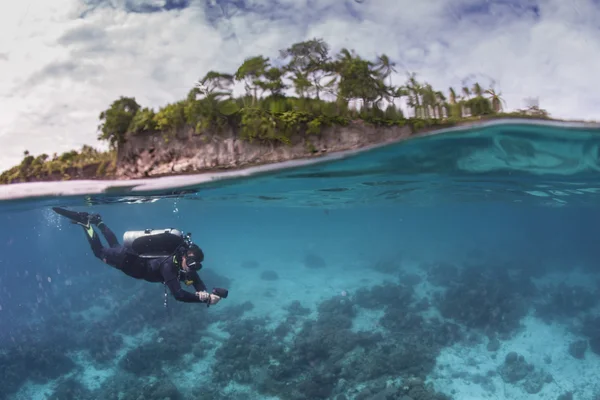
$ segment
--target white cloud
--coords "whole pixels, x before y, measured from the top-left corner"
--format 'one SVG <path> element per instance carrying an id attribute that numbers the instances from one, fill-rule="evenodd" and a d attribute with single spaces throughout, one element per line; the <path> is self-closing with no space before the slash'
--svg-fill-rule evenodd
<path id="1" fill-rule="evenodd" d="M 83 2 L 75 0 L 11 2 L 0 8 L 0 75 L 0 171 L 20 162 L 25 148 L 34 154 L 60 152 L 88 144 L 102 146 L 96 139 L 99 113 L 121 95 L 135 96 L 142 105 L 157 107 L 184 97 L 195 81 L 211 69 L 233 72 L 245 57 L 260 54 L 276 57 L 279 50 L 297 41 L 322 36 L 336 51 L 345 46 L 369 58 L 382 51 L 397 61 L 396 83 L 405 79 L 405 68 L 418 73 L 418 77 L 445 91 L 449 86 L 460 87 L 464 79 L 470 76 L 486 84 L 493 77 L 511 109 L 523 107 L 525 97 L 539 97 L 541 106 L 557 117 L 600 119 L 600 67 L 598 27 L 600 8 L 590 0 L 540 0 L 538 17 L 522 5 L 534 3 L 507 0 L 432 0 L 420 2 L 409 0 L 366 0 L 362 3 L 347 1 L 247 0 L 244 9 L 237 9 L 233 2 L 193 0 L 187 9 L 153 13 L 127 13 L 126 7 L 141 10 L 145 7 L 177 3 L 157 0 L 87 0 Z M 489 14 L 464 12 L 486 4 L 490 5 Z"/>

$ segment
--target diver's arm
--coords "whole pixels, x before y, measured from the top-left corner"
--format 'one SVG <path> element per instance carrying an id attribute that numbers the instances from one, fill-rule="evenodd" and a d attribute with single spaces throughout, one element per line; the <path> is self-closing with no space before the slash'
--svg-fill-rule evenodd
<path id="1" fill-rule="evenodd" d="M 205 291 L 207 290 L 206 286 L 202 280 L 199 276 L 199 275 L 196 271 L 192 271 L 191 275 L 193 279 L 193 285 L 196 291 L 198 292 Z"/>
<path id="2" fill-rule="evenodd" d="M 188 303 L 201 302 L 206 302 L 205 300 L 201 300 L 199 296 L 193 293 L 187 291 L 182 288 L 177 276 L 167 264 L 163 268 L 163 275 L 165 283 L 176 300 L 179 301 Z"/>
<path id="3" fill-rule="evenodd" d="M 202 302 L 210 302 L 211 305 L 215 305 L 220 301 L 220 297 L 214 294 L 207 292 L 206 286 L 199 276 L 199 274 L 195 271 L 193 271 L 192 276 L 194 288 L 198 291 L 196 293 Z"/>

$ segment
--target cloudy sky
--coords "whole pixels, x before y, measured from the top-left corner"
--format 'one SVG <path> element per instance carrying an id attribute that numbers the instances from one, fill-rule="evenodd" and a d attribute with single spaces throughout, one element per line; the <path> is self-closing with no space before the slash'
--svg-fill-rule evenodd
<path id="1" fill-rule="evenodd" d="M 395 82 L 405 81 L 407 69 L 445 92 L 449 86 L 459 87 L 477 80 L 486 85 L 494 81 L 510 109 L 525 107 L 524 98 L 537 97 L 541 106 L 557 117 L 600 120 L 600 0 L 219 0 L 22 0 L 17 2 L 2 2 L 0 13 L 0 171 L 20 162 L 24 149 L 34 154 L 62 152 L 88 144 L 104 149 L 96 139 L 99 113 L 121 95 L 134 96 L 141 105 L 155 108 L 183 98 L 198 79 L 211 69 L 234 72 L 245 57 L 261 54 L 272 57 L 292 43 L 316 37 L 324 38 L 336 52 L 343 47 L 354 49 L 362 56 L 372 58 L 383 52 L 397 62 Z"/>

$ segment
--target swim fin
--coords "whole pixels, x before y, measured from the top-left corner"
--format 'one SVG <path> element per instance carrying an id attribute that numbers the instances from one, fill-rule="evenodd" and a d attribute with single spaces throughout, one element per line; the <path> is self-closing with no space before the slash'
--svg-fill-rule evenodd
<path id="1" fill-rule="evenodd" d="M 92 219 L 93 215 L 86 212 L 79 212 L 73 211 L 58 207 L 51 208 L 58 214 L 63 216 L 71 220 L 71 223 L 81 225 L 85 227 L 89 227 Z"/>

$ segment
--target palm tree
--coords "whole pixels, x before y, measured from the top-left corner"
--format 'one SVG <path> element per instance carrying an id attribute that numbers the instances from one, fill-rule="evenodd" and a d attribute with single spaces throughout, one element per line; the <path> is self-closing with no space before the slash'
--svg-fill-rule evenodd
<path id="1" fill-rule="evenodd" d="M 437 106 L 438 118 L 442 119 L 447 118 L 448 114 L 447 112 L 445 117 L 442 110 L 446 108 L 446 100 L 447 100 L 444 94 L 440 91 L 436 91 L 435 93 L 436 101 Z"/>
<path id="2" fill-rule="evenodd" d="M 390 82 L 389 85 L 391 88 L 392 84 L 391 76 L 392 72 L 397 72 L 395 68 L 396 63 L 390 60 L 388 56 L 382 53 L 378 58 L 376 65 L 376 72 L 381 73 L 384 78 L 389 77 Z"/>
<path id="3" fill-rule="evenodd" d="M 376 67 L 375 71 L 379 74 L 384 78 L 389 77 L 389 94 L 391 98 L 391 102 L 395 107 L 395 92 L 392 85 L 392 72 L 397 72 L 395 68 L 396 63 L 390 60 L 386 54 L 381 54 L 378 58 L 376 63 Z"/>
<path id="4" fill-rule="evenodd" d="M 447 114 L 448 118 L 449 116 L 460 117 L 462 114 L 462 105 L 459 105 L 458 96 L 456 91 L 453 87 L 449 87 L 449 105 L 446 105 Z"/>
<path id="5" fill-rule="evenodd" d="M 451 105 L 455 105 L 456 103 L 457 96 L 456 92 L 454 88 L 450 87 L 449 90 L 449 101 Z"/>
<path id="6" fill-rule="evenodd" d="M 407 101 L 406 105 L 409 107 L 414 107 L 410 93 L 406 86 L 400 86 L 392 89 L 392 93 L 393 99 L 400 99 L 403 97 L 407 97 Z"/>
<path id="7" fill-rule="evenodd" d="M 421 114 L 421 97 L 423 90 L 421 85 L 416 79 L 416 73 L 409 73 L 408 81 L 403 87 L 405 92 L 410 99 L 409 106 L 414 107 L 415 113 L 415 117 L 419 117 L 419 114 Z"/>
<path id="8" fill-rule="evenodd" d="M 461 107 L 462 113 L 463 116 L 467 116 L 470 115 L 470 111 L 469 107 L 465 106 L 464 103 L 465 98 L 467 102 L 469 99 L 470 101 L 470 96 L 471 94 L 470 89 L 466 86 L 462 88 L 463 98 L 463 103 Z"/>
<path id="9" fill-rule="evenodd" d="M 489 99 L 490 99 L 492 103 L 492 107 L 496 113 L 497 113 L 503 110 L 502 102 L 506 106 L 506 102 L 500 97 L 502 93 L 496 93 L 494 89 L 490 88 L 485 91 L 485 93 L 489 95 Z"/>
<path id="10" fill-rule="evenodd" d="M 336 58 L 339 63 L 347 63 L 349 62 L 357 56 L 355 50 L 349 50 L 346 48 L 342 48 L 338 54 Z"/>
<path id="11" fill-rule="evenodd" d="M 426 83 L 423 88 L 422 99 L 422 103 L 424 107 L 425 117 L 428 118 L 432 117 L 437 119 L 436 112 L 436 95 L 430 83 Z"/>
<path id="12" fill-rule="evenodd" d="M 483 90 L 480 84 L 476 82 L 473 86 L 472 90 L 470 91 L 477 97 L 481 97 L 483 94 Z"/>
<path id="13" fill-rule="evenodd" d="M 468 100 L 470 99 L 470 95 L 471 95 L 470 89 L 466 86 L 462 88 L 462 92 L 464 97 Z"/>

